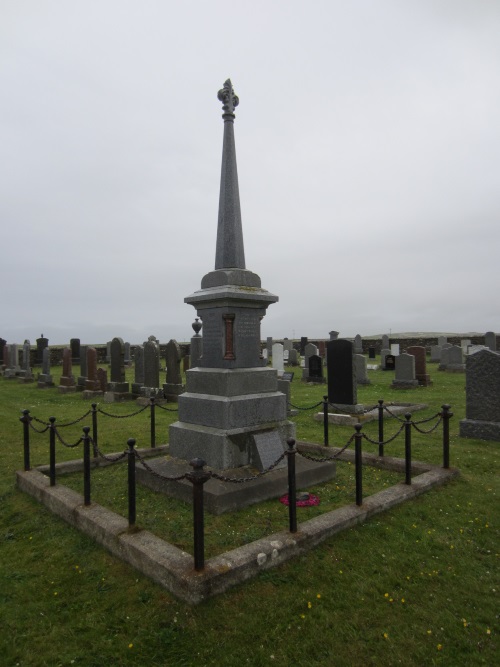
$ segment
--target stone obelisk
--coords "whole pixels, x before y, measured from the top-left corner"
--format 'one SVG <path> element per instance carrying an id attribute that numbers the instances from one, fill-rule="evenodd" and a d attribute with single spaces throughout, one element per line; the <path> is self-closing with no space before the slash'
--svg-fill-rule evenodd
<path id="1" fill-rule="evenodd" d="M 170 427 L 169 439 L 171 456 L 188 460 L 197 457 L 204 459 L 210 467 L 223 470 L 251 464 L 261 469 L 275 460 L 286 447 L 286 439 L 295 434 L 295 425 L 287 420 L 286 396 L 278 390 L 277 370 L 265 366 L 260 347 L 260 323 L 269 305 L 278 301 L 278 297 L 263 289 L 258 275 L 246 269 L 241 216 L 234 135 L 235 108 L 240 103 L 228 79 L 217 95 L 223 106 L 224 133 L 215 268 L 202 278 L 200 290 L 185 298 L 185 302 L 194 306 L 203 323 L 202 355 L 197 366 L 186 373 L 186 392 L 179 396 L 179 420 Z"/>

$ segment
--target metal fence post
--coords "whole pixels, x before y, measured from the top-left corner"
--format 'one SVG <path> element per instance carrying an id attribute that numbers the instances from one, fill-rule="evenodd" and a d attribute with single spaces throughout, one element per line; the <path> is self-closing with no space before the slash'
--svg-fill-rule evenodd
<path id="1" fill-rule="evenodd" d="M 324 446 L 329 446 L 329 431 L 328 408 L 328 396 L 323 396 L 323 407 L 324 429 Z"/>
<path id="2" fill-rule="evenodd" d="M 296 455 L 295 442 L 294 438 L 288 438 L 287 443 L 289 448 L 286 452 L 287 457 L 288 475 L 288 489 L 289 511 L 289 529 L 291 533 L 297 532 L 296 492 L 296 488 L 295 455 Z"/>
<path id="3" fill-rule="evenodd" d="M 93 455 L 96 459 L 98 455 L 98 436 L 97 413 L 97 406 L 96 402 L 91 404 L 92 410 L 92 427 Z"/>
<path id="4" fill-rule="evenodd" d="M 450 412 L 451 406 L 445 403 L 442 407 L 442 411 L 441 415 L 443 420 L 443 468 L 449 468 L 449 447 L 450 443 L 449 428 L 449 421 L 453 414 L 454 413 Z"/>
<path id="5" fill-rule="evenodd" d="M 407 485 L 411 485 L 411 430 L 412 426 L 411 419 L 411 413 L 406 413 L 405 415 L 406 421 L 404 425 L 405 433 L 405 482 Z"/>
<path id="6" fill-rule="evenodd" d="M 354 437 L 355 441 L 355 471 L 356 493 L 356 503 L 358 506 L 362 506 L 362 458 L 361 443 L 363 436 L 361 432 L 362 425 L 359 423 L 354 426 L 356 432 Z"/>
<path id="7" fill-rule="evenodd" d="M 90 438 L 89 433 L 91 428 L 87 426 L 82 428 L 84 432 L 83 443 L 83 454 L 84 452 L 83 461 L 84 483 L 84 505 L 88 507 L 91 503 L 90 469 Z"/>
<path id="8" fill-rule="evenodd" d="M 378 430 L 379 450 L 378 455 L 382 458 L 384 455 L 384 413 L 384 409 L 383 405 L 384 401 L 383 399 L 378 399 Z"/>
<path id="9" fill-rule="evenodd" d="M 128 514 L 129 528 L 134 526 L 136 521 L 136 478 L 135 471 L 136 473 L 135 461 L 136 457 L 134 448 L 137 441 L 134 438 L 127 439 L 127 444 L 129 448 L 128 455 Z"/>
<path id="10" fill-rule="evenodd" d="M 155 417 L 155 398 L 151 396 L 150 401 L 150 432 L 151 436 L 150 444 L 151 448 L 155 448 L 156 444 L 156 440 Z"/>
<path id="11" fill-rule="evenodd" d="M 23 436 L 24 458 L 24 470 L 28 472 L 31 468 L 30 463 L 30 441 L 29 426 L 31 419 L 29 415 L 30 411 L 26 409 L 22 411 L 23 417 L 20 418 L 20 420 L 23 424 Z"/>
<path id="12" fill-rule="evenodd" d="M 55 448 L 55 425 L 56 417 L 49 417 L 50 426 L 49 427 L 49 470 L 50 486 L 55 486 L 56 482 L 56 474 L 55 465 L 56 461 Z"/>
<path id="13" fill-rule="evenodd" d="M 192 472 L 187 473 L 186 477 L 193 485 L 193 518 L 194 540 L 194 564 L 195 570 L 199 571 L 204 569 L 204 518 L 203 495 L 203 485 L 211 477 L 210 473 L 203 470 L 206 463 L 203 459 L 195 458 L 189 463 L 193 468 Z"/>

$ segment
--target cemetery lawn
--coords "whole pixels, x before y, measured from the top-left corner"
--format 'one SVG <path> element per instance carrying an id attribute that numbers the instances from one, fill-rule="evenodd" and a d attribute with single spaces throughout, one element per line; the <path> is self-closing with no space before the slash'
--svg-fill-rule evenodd
<path id="1" fill-rule="evenodd" d="M 433 386 L 403 391 L 391 389 L 392 372 L 370 371 L 371 385 L 358 387 L 358 401 L 369 407 L 379 400 L 428 404 L 428 409 L 413 414 L 415 422 L 435 416 L 444 402 L 452 405 L 450 459 L 462 474 L 456 480 L 328 540 L 314 550 L 196 607 L 188 606 L 92 542 L 15 487 L 15 471 L 23 466 L 21 409 L 44 422 L 54 415 L 60 423 L 75 421 L 91 407 L 79 394 L 65 394 L 0 377 L 1 450 L 3 455 L 0 477 L 0 619 L 0 664 L 8 666 L 105 665 L 177 666 L 192 665 L 306 665 L 358 666 L 362 665 L 496 665 L 500 651 L 498 604 L 499 443 L 459 438 L 459 420 L 465 416 L 464 374 L 438 373 L 437 364 L 427 363 Z M 206 516 L 206 557 L 287 527 L 287 509 L 276 500 L 221 517 Z M 138 487 L 137 523 L 191 552 L 191 515 L 188 507 Z M 125 450 L 127 438 L 136 437 L 138 447 L 149 446 L 149 410 L 134 417 L 119 419 L 99 417 L 99 448 L 106 454 Z M 336 481 L 308 490 L 320 496 L 320 506 L 298 509 L 298 522 L 335 507 L 354 502 L 354 467 L 339 461 Z M 92 498 L 126 515 L 125 465 L 118 465 L 92 473 Z M 441 427 L 428 436 L 412 431 L 413 459 L 440 465 L 442 460 Z M 295 368 L 290 402 L 297 407 L 310 407 L 321 401 L 327 385 L 303 384 Z M 323 425 L 312 418 L 316 410 L 300 410 L 295 418 L 298 440 L 322 443 Z M 364 468 L 364 495 L 401 481 L 402 475 Z M 48 463 L 48 436 L 31 433 L 32 466 Z M 167 443 L 168 425 L 177 419 L 176 413 L 156 410 L 157 444 Z M 352 427 L 330 426 L 330 445 L 342 447 L 353 433 Z M 90 417 L 60 431 L 68 443 L 76 442 Z M 100 405 L 108 413 L 126 415 L 138 410 L 135 403 Z M 385 448 L 387 455 L 403 457 L 404 441 L 402 435 Z M 57 444 L 57 461 L 79 458 L 81 454 Z M 72 474 L 59 481 L 81 491 L 81 477 Z M 400 423 L 386 419 L 385 439 L 396 432 Z M 377 422 L 364 425 L 362 430 L 377 440 Z M 363 442 L 364 450 L 376 452 L 378 447 Z M 56 381 L 61 368 L 52 368 Z"/>

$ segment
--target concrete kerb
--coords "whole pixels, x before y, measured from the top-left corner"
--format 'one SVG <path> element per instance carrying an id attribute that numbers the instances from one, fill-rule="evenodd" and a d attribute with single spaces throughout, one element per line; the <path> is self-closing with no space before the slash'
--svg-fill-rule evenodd
<path id="1" fill-rule="evenodd" d="M 85 533 L 112 553 L 161 585 L 179 598 L 190 604 L 197 604 L 255 576 L 261 571 L 269 569 L 306 552 L 342 530 L 366 521 L 370 517 L 411 499 L 458 476 L 458 469 L 446 469 L 413 461 L 411 471 L 420 473 L 412 478 L 412 485 L 399 483 L 364 499 L 362 506 L 348 505 L 326 513 L 299 524 L 297 533 L 279 532 L 207 560 L 202 572 L 194 571 L 194 560 L 192 556 L 145 530 L 129 530 L 127 519 L 95 503 L 85 507 L 81 495 L 61 485 L 50 487 L 50 480 L 40 469 L 16 472 L 18 488 L 31 495 L 68 523 Z M 404 460 L 363 454 L 363 465 L 404 471 Z M 303 450 L 325 453 L 325 449 L 320 446 L 307 443 L 296 443 Z M 346 450 L 339 456 L 339 460 L 354 461 L 354 452 Z M 337 453 L 339 448 L 328 448 L 329 455 Z M 153 452 L 158 453 L 158 447 Z"/>

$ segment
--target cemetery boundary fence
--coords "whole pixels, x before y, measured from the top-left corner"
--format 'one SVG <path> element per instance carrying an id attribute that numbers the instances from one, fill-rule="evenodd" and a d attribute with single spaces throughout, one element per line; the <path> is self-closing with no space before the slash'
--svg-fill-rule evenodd
<path id="1" fill-rule="evenodd" d="M 288 448 L 269 466 L 255 475 L 247 477 L 231 478 L 205 469 L 206 463 L 202 458 L 194 458 L 189 465 L 194 469 L 177 476 L 166 476 L 154 471 L 136 449 L 136 438 L 127 439 L 128 448 L 121 453 L 110 456 L 100 451 L 88 425 L 83 427 L 83 435 L 75 443 L 66 443 L 59 434 L 53 416 L 47 423 L 31 416 L 29 410 L 23 410 L 20 420 L 23 425 L 24 453 L 24 471 L 30 471 L 30 428 L 41 435 L 49 430 L 49 486 L 56 486 L 56 439 L 66 447 L 75 448 L 83 443 L 83 494 L 85 507 L 91 505 L 91 445 L 95 458 L 102 458 L 111 465 L 127 459 L 128 513 L 129 530 L 136 529 L 136 467 L 138 460 L 151 474 L 168 482 L 187 480 L 192 483 L 193 537 L 194 569 L 198 571 L 204 570 L 204 502 L 203 485 L 212 478 L 226 483 L 243 484 L 268 474 L 286 457 L 287 461 L 288 496 L 288 527 L 291 534 L 297 533 L 296 454 L 317 463 L 333 462 L 338 459 L 354 441 L 355 473 L 355 500 L 357 507 L 363 504 L 362 469 L 362 439 L 383 447 L 394 441 L 404 430 L 405 458 L 405 484 L 411 485 L 412 469 L 411 433 L 414 427 L 420 434 L 431 434 L 443 423 L 443 468 L 449 468 L 449 421 L 453 415 L 450 405 L 444 404 L 440 412 L 433 417 L 416 422 L 412 421 L 410 413 L 406 413 L 404 420 L 393 415 L 401 424 L 399 430 L 385 441 L 375 440 L 363 433 L 361 423 L 355 424 L 353 433 L 344 445 L 333 456 L 321 457 L 313 456 L 297 449 L 293 437 L 287 440 Z M 70 423 L 63 424 L 58 427 L 74 425 L 90 415 L 94 416 L 99 411 L 96 404 L 92 404 L 92 410 Z M 142 412 L 148 407 L 154 410 L 154 398 L 150 406 L 146 406 L 130 415 L 119 416 L 122 418 L 130 417 Z M 428 422 L 437 419 L 434 425 L 425 430 L 420 425 Z M 32 421 L 43 424 L 43 429 L 34 428 Z M 379 410 L 384 410 L 383 401 L 379 401 Z M 105 416 L 117 416 L 102 412 Z"/>

